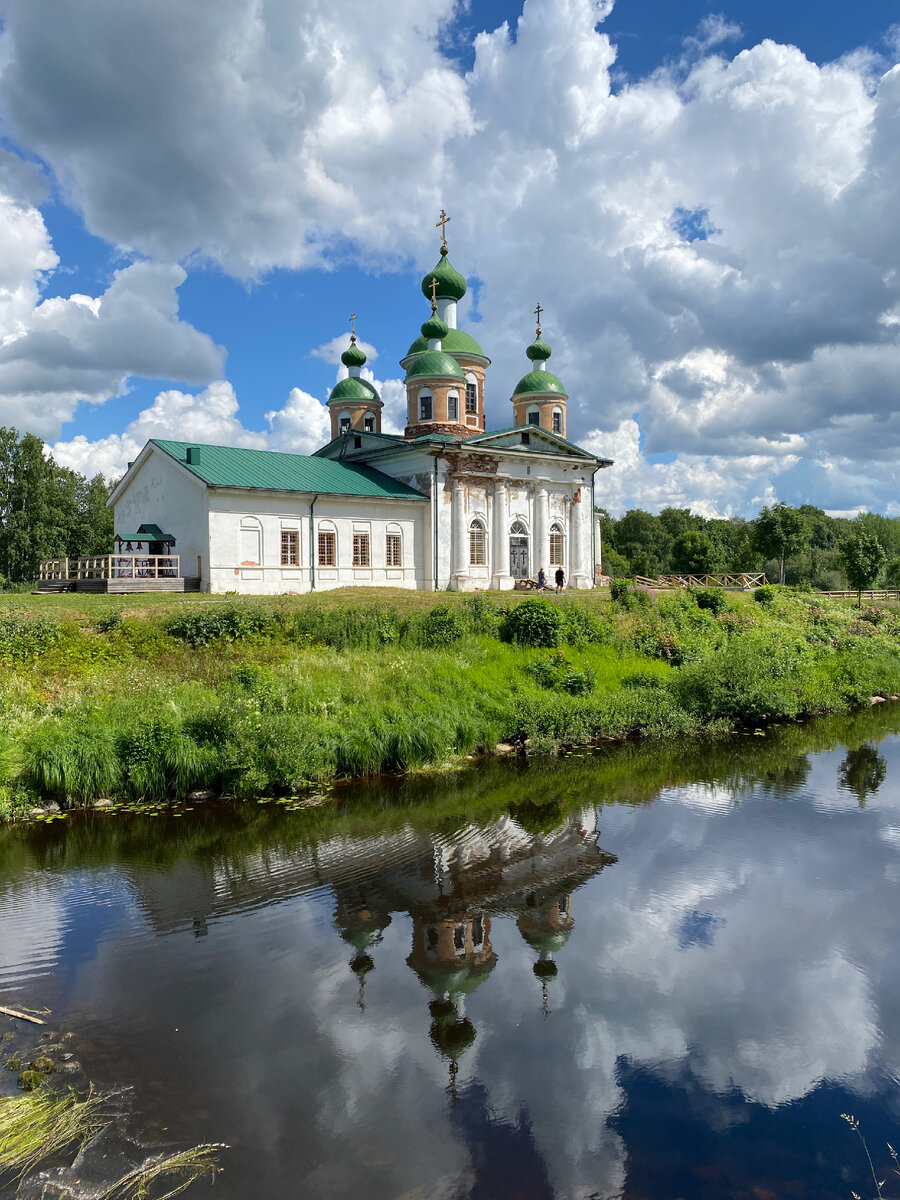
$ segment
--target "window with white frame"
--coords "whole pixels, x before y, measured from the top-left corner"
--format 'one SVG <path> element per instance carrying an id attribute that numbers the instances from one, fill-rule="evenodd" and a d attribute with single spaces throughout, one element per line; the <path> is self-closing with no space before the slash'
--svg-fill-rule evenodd
<path id="1" fill-rule="evenodd" d="M 422 421 L 428 421 L 432 420 L 433 404 L 433 399 L 431 393 L 427 392 L 423 392 L 419 394 L 419 419 Z"/>
<path id="2" fill-rule="evenodd" d="M 558 434 L 562 434 L 562 411 L 558 408 L 554 408 L 552 415 L 552 431 Z"/>
<path id="3" fill-rule="evenodd" d="M 486 561 L 485 526 L 480 520 L 476 519 L 471 522 L 469 531 L 470 551 L 470 565 L 485 565 Z"/>
<path id="4" fill-rule="evenodd" d="M 298 530 L 281 530 L 281 566 L 295 567 L 299 565 L 300 557 L 300 535 Z"/>
<path id="5" fill-rule="evenodd" d="M 385 563 L 388 568 L 398 568 L 402 566 L 402 535 L 398 532 L 388 532 L 386 535 L 386 542 Z"/>
<path id="6" fill-rule="evenodd" d="M 370 413 L 366 413 L 364 419 L 364 432 L 375 432 L 376 422 L 374 414 Z"/>
<path id="7" fill-rule="evenodd" d="M 339 418 L 339 432 L 342 434 L 348 433 L 351 428 L 352 420 L 349 413 L 342 413 Z"/>
<path id="8" fill-rule="evenodd" d="M 457 393 L 453 392 L 448 394 L 447 403 L 447 409 L 448 421 L 458 421 L 459 417 L 459 397 Z"/>
<path id="9" fill-rule="evenodd" d="M 559 524 L 555 523 L 551 525 L 550 534 L 549 559 L 551 566 L 562 565 L 563 561 L 564 538 L 562 529 Z"/>
<path id="10" fill-rule="evenodd" d="M 336 567 L 336 533 L 332 530 L 320 529 L 317 536 L 318 558 L 318 565 L 322 567 Z"/>
<path id="11" fill-rule="evenodd" d="M 367 533 L 353 533 L 353 567 L 370 567 L 370 535 Z"/>
<path id="12" fill-rule="evenodd" d="M 467 415 L 477 414 L 477 382 L 476 377 L 469 372 L 466 377 L 465 396 L 465 411 Z"/>

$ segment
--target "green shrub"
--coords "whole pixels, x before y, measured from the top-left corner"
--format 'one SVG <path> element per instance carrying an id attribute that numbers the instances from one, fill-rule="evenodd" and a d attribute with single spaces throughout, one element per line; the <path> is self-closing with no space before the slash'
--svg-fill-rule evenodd
<path id="1" fill-rule="evenodd" d="M 173 614 L 166 623 L 167 633 L 193 646 L 201 646 L 220 641 L 234 642 L 248 638 L 270 636 L 277 624 L 275 615 L 269 607 L 258 601 L 239 601 L 233 602 L 186 605 L 183 609 Z"/>
<path id="2" fill-rule="evenodd" d="M 590 668 L 580 671 L 571 664 L 562 653 L 558 652 L 547 657 L 535 660 L 527 666 L 528 672 L 541 687 L 564 692 L 571 695 L 583 695 L 594 690 L 595 674 Z"/>
<path id="3" fill-rule="evenodd" d="M 610 583 L 610 594 L 612 601 L 617 602 L 622 600 L 629 594 L 629 581 L 626 579 L 613 579 Z"/>
<path id="4" fill-rule="evenodd" d="M 556 647 L 561 640 L 563 629 L 563 617 L 558 607 L 551 601 L 535 598 L 525 600 L 507 611 L 500 628 L 501 637 L 505 641 L 533 647 Z"/>
<path id="5" fill-rule="evenodd" d="M 286 634 L 293 642 L 305 645 L 324 645 L 339 649 L 372 649 L 397 643 L 403 634 L 404 625 L 395 611 L 379 609 L 367 610 L 356 609 L 342 610 L 338 609 L 328 610 L 311 607 L 293 613 L 287 623 Z"/>
<path id="6" fill-rule="evenodd" d="M 562 641 L 573 646 L 602 643 L 609 639 L 610 629 L 604 621 L 578 604 L 569 604 L 562 608 Z"/>
<path id="7" fill-rule="evenodd" d="M 466 599 L 461 607 L 463 613 L 467 615 L 471 623 L 472 632 L 478 636 L 496 636 L 500 624 L 501 616 L 491 596 L 486 593 L 475 593 Z"/>
<path id="8" fill-rule="evenodd" d="M 668 679 L 655 672 L 648 670 L 640 670 L 632 673 L 624 677 L 621 682 L 623 687 L 632 689 L 637 688 L 659 689 L 668 686 Z"/>
<path id="9" fill-rule="evenodd" d="M 698 608 L 709 611 L 716 615 L 724 611 L 728 605 L 728 601 L 725 592 L 718 588 L 693 588 L 691 592 L 692 597 Z"/>
<path id="10" fill-rule="evenodd" d="M 754 590 L 753 595 L 754 601 L 768 607 L 774 606 L 779 591 L 775 585 L 764 585 Z"/>
<path id="11" fill-rule="evenodd" d="M 417 642 L 424 648 L 433 649 L 451 645 L 462 637 L 464 630 L 462 617 L 458 612 L 448 606 L 438 606 L 426 614 L 419 624 Z"/>

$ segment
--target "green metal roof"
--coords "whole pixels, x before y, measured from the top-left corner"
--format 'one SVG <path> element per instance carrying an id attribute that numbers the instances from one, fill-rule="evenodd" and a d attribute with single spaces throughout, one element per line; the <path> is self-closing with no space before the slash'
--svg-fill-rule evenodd
<path id="1" fill-rule="evenodd" d="M 152 444 L 168 454 L 209 486 L 382 498 L 425 499 L 421 492 L 371 467 L 324 458 L 278 452 L 152 439 Z M 199 450 L 199 461 L 189 463 L 186 456 L 189 448 Z"/>
<path id="2" fill-rule="evenodd" d="M 487 357 L 477 341 L 466 332 L 458 329 L 449 329 L 446 335 L 442 337 L 442 351 L 452 355 L 476 355 L 483 358 Z M 407 352 L 406 357 L 421 353 L 427 350 L 427 339 L 422 335 L 414 341 Z"/>
<path id="3" fill-rule="evenodd" d="M 567 394 L 562 384 L 555 375 L 546 370 L 532 370 L 519 381 L 513 393 L 513 397 L 524 394 L 552 394 L 567 397 Z"/>
<path id="4" fill-rule="evenodd" d="M 363 401 L 370 404 L 374 399 L 380 402 L 377 392 L 369 382 L 352 376 L 348 376 L 337 383 L 330 394 L 329 403 L 340 400 L 349 401 Z"/>
<path id="5" fill-rule="evenodd" d="M 423 377 L 451 377 L 465 381 L 465 375 L 458 363 L 449 354 L 435 350 L 427 350 L 423 353 L 418 355 L 410 365 L 407 371 L 406 378 Z"/>
<path id="6" fill-rule="evenodd" d="M 144 542 L 157 541 L 175 544 L 176 540 L 174 536 L 164 533 L 159 526 L 153 523 L 141 523 L 138 533 L 118 533 L 113 536 L 127 542 Z"/>
<path id="7" fill-rule="evenodd" d="M 526 349 L 526 356 L 531 360 L 545 361 L 551 356 L 552 351 L 549 345 L 539 336 Z"/>
<path id="8" fill-rule="evenodd" d="M 351 345 L 342 353 L 341 358 L 342 363 L 348 367 L 355 366 L 362 366 L 366 361 L 366 354 L 356 343 L 355 335 L 351 337 Z"/>

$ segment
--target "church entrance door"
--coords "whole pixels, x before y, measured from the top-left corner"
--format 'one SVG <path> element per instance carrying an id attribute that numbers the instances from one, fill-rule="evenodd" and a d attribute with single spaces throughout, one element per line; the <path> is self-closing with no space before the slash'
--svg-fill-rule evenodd
<path id="1" fill-rule="evenodd" d="M 511 526 L 509 543 L 510 573 L 514 579 L 524 579 L 529 577 L 529 557 L 527 531 L 521 522 L 516 522 Z"/>

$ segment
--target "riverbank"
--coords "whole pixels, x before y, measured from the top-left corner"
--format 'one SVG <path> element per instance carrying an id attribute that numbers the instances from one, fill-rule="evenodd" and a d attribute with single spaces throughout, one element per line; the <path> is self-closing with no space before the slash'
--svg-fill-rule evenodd
<path id="1" fill-rule="evenodd" d="M 67 596 L 3 597 L 0 601 L 0 698 L 6 718 L 0 734 L 0 816 L 21 816 L 49 800 L 65 809 L 108 800 L 162 803 L 198 790 L 245 799 L 298 795 L 339 779 L 438 768 L 493 751 L 551 754 L 609 739 L 726 732 L 816 714 L 846 712 L 876 696 L 900 694 L 900 616 L 890 608 L 857 609 L 844 601 L 767 588 L 761 596 L 700 592 L 651 596 L 630 590 L 549 597 L 426 594 L 350 589 L 316 596 L 267 599 Z"/>

